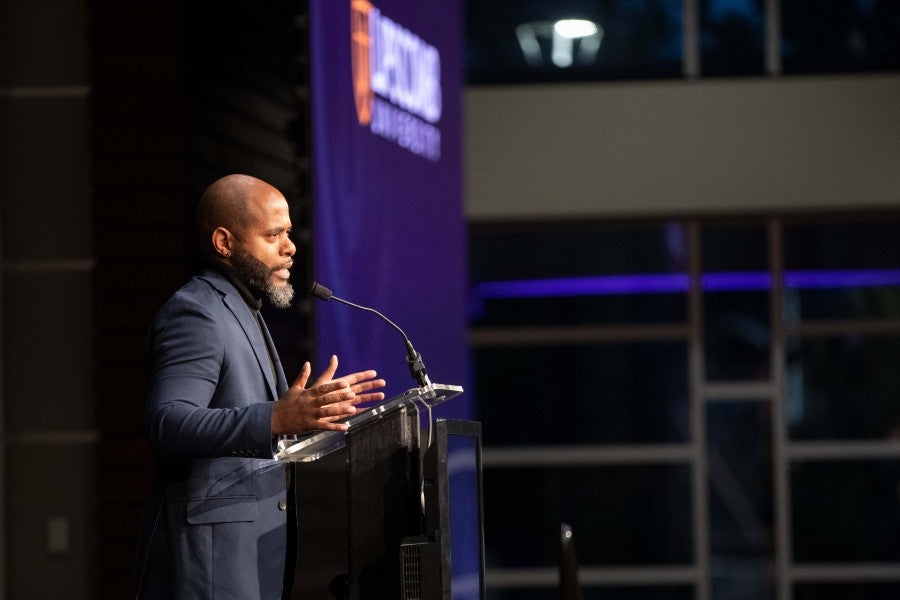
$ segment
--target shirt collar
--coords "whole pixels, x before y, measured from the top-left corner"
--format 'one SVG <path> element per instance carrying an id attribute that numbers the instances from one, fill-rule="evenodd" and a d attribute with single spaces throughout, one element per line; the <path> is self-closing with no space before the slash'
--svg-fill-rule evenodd
<path id="1" fill-rule="evenodd" d="M 227 278 L 238 291 L 251 310 L 255 311 L 259 311 L 262 305 L 262 299 L 261 295 L 254 291 L 242 281 L 233 267 L 223 263 L 214 263 L 214 268 Z"/>

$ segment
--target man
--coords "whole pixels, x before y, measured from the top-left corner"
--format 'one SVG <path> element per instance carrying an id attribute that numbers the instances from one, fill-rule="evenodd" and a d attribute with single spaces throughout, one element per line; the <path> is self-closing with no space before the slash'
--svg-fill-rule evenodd
<path id="1" fill-rule="evenodd" d="M 289 470 L 272 459 L 278 436 L 317 430 L 347 430 L 341 422 L 354 414 L 357 403 L 382 400 L 384 383 L 372 369 L 333 379 L 338 364 L 335 356 L 319 378 L 307 388 L 311 365 L 307 361 L 293 385 L 288 387 L 272 340 L 259 312 L 263 294 L 276 306 L 286 307 L 294 295 L 288 279 L 296 248 L 289 237 L 291 226 L 287 202 L 277 188 L 247 175 L 229 175 L 213 183 L 201 196 L 197 213 L 202 252 L 210 266 L 175 293 L 159 311 L 147 336 L 149 382 L 146 415 L 149 439 L 154 453 L 153 479 L 141 526 L 134 594 L 135 598 L 274 600 L 290 593 L 295 557 L 288 554 L 288 507 Z"/>

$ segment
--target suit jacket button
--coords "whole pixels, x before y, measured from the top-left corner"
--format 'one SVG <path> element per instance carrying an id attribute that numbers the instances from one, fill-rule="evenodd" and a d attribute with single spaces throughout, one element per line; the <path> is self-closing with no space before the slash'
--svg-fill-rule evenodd
<path id="1" fill-rule="evenodd" d="M 286 510 L 287 506 L 287 505 L 286 501 L 282 499 L 278 501 L 277 505 L 279 510 L 284 511 Z"/>

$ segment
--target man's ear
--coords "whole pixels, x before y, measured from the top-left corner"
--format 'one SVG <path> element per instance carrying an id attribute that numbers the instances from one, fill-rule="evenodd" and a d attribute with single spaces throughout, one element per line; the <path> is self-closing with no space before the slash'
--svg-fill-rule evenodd
<path id="1" fill-rule="evenodd" d="M 212 245 L 217 254 L 226 259 L 230 257 L 232 253 L 234 245 L 234 237 L 230 231 L 223 227 L 217 227 L 212 234 Z"/>

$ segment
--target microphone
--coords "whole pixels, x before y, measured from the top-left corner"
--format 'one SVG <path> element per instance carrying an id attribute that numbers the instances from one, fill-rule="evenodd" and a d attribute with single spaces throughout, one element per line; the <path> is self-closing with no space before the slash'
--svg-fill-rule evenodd
<path id="1" fill-rule="evenodd" d="M 399 326 L 377 310 L 350 302 L 333 295 L 329 289 L 313 281 L 310 291 L 311 295 L 320 300 L 327 301 L 332 299 L 343 304 L 362 310 L 373 313 L 380 317 L 398 331 L 404 339 L 407 350 L 407 360 L 410 370 L 411 375 L 421 388 L 432 388 L 431 382 L 428 376 L 421 356 L 414 348 L 408 337 Z"/>

